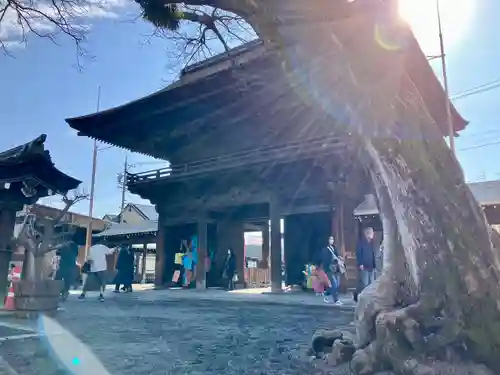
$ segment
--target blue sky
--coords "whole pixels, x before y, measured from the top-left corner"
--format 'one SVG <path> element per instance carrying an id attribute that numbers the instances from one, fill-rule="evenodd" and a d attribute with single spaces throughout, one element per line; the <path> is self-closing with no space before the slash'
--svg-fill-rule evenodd
<path id="1" fill-rule="evenodd" d="M 90 184 L 92 143 L 89 139 L 78 137 L 64 122 L 65 118 L 87 114 L 96 110 L 97 87 L 101 86 L 101 109 L 109 108 L 143 96 L 161 88 L 171 79 L 167 52 L 168 42 L 156 38 L 144 46 L 150 27 L 140 20 L 133 23 L 116 19 L 104 18 L 93 22 L 86 47 L 96 58 L 85 60 L 82 74 L 75 67 L 75 49 L 69 40 L 61 39 L 58 47 L 46 40 L 31 38 L 27 47 L 15 50 L 15 59 L 0 55 L 2 100 L 0 102 L 1 128 L 0 149 L 5 149 L 30 140 L 42 133 L 48 134 L 47 145 L 58 168 L 71 175 L 84 181 L 82 186 L 87 189 Z M 496 31 L 498 22 L 494 15 L 500 13 L 500 3 L 493 0 L 480 0 L 469 26 L 458 42 L 448 48 L 448 62 L 450 93 L 456 93 L 500 78 L 500 71 L 495 67 L 500 58 L 500 36 Z M 467 130 L 461 134 L 457 141 L 458 155 L 469 181 L 488 179 L 500 179 L 500 166 L 493 155 L 500 155 L 500 145 L 481 146 L 490 143 L 500 142 L 500 108 L 497 104 L 500 98 L 500 89 L 468 97 L 455 103 L 463 116 L 471 122 Z M 120 205 L 120 196 L 115 177 L 123 169 L 124 151 L 112 148 L 99 152 L 94 216 L 117 212 Z M 136 170 L 153 169 L 162 165 L 149 164 L 151 159 L 135 154 L 129 154 L 129 161 L 137 165 Z M 88 202 L 75 207 L 75 211 L 86 213 Z M 136 197 L 128 195 L 128 201 L 141 201 Z M 436 69 L 440 77 L 440 65 L 433 63 Z M 54 197 L 49 203 L 55 204 L 59 201 Z M 438 51 L 427 51 L 432 54 Z"/>

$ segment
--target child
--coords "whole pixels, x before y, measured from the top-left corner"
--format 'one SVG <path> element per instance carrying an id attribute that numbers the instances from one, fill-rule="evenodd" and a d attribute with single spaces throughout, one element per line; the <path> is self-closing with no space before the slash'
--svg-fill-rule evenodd
<path id="1" fill-rule="evenodd" d="M 317 295 L 323 295 L 325 291 L 326 290 L 330 288 L 331 288 L 331 284 L 326 273 L 324 271 L 320 263 L 316 264 L 312 273 L 313 278 L 312 280 L 313 288 Z"/>

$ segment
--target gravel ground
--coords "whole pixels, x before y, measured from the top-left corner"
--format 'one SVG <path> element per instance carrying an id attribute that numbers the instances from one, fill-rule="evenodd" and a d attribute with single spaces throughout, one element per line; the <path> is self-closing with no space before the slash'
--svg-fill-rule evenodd
<path id="1" fill-rule="evenodd" d="M 104 375 L 107 371 L 99 369 L 100 361 L 110 375 L 211 374 L 223 375 L 260 374 L 320 374 L 321 370 L 312 366 L 305 353 L 314 330 L 321 328 L 335 328 L 351 330 L 352 312 L 329 306 L 319 307 L 248 303 L 237 301 L 201 301 L 191 300 L 143 302 L 125 296 L 100 303 L 93 299 L 82 301 L 70 300 L 64 306 L 64 310 L 58 314 L 57 320 L 63 328 L 59 329 L 52 324 L 46 323 L 47 338 L 34 337 L 1 341 L 0 354 L 4 360 L 0 365 L 0 375 L 11 375 L 13 368 L 19 375 L 62 375 L 67 373 Z M 345 367 L 329 372 L 333 375 L 346 375 L 350 372 Z M 13 333 L 7 329 L 2 329 L 0 335 Z"/>

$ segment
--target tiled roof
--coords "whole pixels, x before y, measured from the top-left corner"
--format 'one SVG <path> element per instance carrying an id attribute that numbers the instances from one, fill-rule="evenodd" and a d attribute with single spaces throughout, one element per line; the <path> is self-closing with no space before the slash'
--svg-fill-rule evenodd
<path id="1" fill-rule="evenodd" d="M 474 196 L 480 205 L 491 205 L 500 204 L 500 180 L 493 180 L 495 181 L 476 182 L 468 184 Z M 378 210 L 376 202 L 375 196 L 371 194 L 367 194 L 364 201 L 353 211 L 355 216 L 371 215 L 378 214 Z"/>
<path id="2" fill-rule="evenodd" d="M 140 234 L 152 232 L 156 232 L 158 229 L 158 221 L 147 220 L 139 224 L 133 224 L 121 223 L 123 224 L 116 223 L 112 223 L 110 227 L 103 231 L 93 236 L 94 237 L 99 237 L 120 236 L 127 235 Z"/>
<path id="3" fill-rule="evenodd" d="M 500 204 L 500 180 L 493 180 L 495 181 L 477 182 L 468 184 L 470 188 L 475 197 L 481 205 L 485 205 Z"/>
<path id="4" fill-rule="evenodd" d="M 140 204 L 135 204 L 131 204 L 136 207 L 143 215 L 147 217 L 147 220 L 156 221 L 158 221 L 158 217 L 159 217 L 154 206 L 150 205 Z"/>

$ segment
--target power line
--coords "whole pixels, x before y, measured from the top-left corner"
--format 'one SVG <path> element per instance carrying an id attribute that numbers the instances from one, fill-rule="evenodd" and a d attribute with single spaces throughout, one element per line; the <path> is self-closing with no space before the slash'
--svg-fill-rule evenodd
<path id="1" fill-rule="evenodd" d="M 478 89 L 484 88 L 484 87 L 499 83 L 500 83 L 500 79 L 495 80 L 491 81 L 485 83 L 462 91 L 452 96 L 457 96 L 468 93 L 469 92 L 474 91 Z"/>
<path id="2" fill-rule="evenodd" d="M 490 91 L 495 89 L 500 88 L 500 79 L 496 79 L 498 80 L 491 81 L 474 87 L 463 91 L 453 95 L 449 98 L 453 101 L 471 96 Z"/>
<path id="3" fill-rule="evenodd" d="M 487 136 L 498 136 L 500 132 L 500 129 L 486 129 L 482 132 L 480 132 L 468 134 L 460 134 L 460 138 L 467 138 Z"/>
<path id="4" fill-rule="evenodd" d="M 499 145 L 500 143 L 500 141 L 495 141 L 497 142 L 492 142 L 478 145 L 474 146 L 467 147 L 465 148 L 459 149 L 459 151 L 466 151 L 470 150 L 477 149 L 481 148 L 495 145 Z"/>

